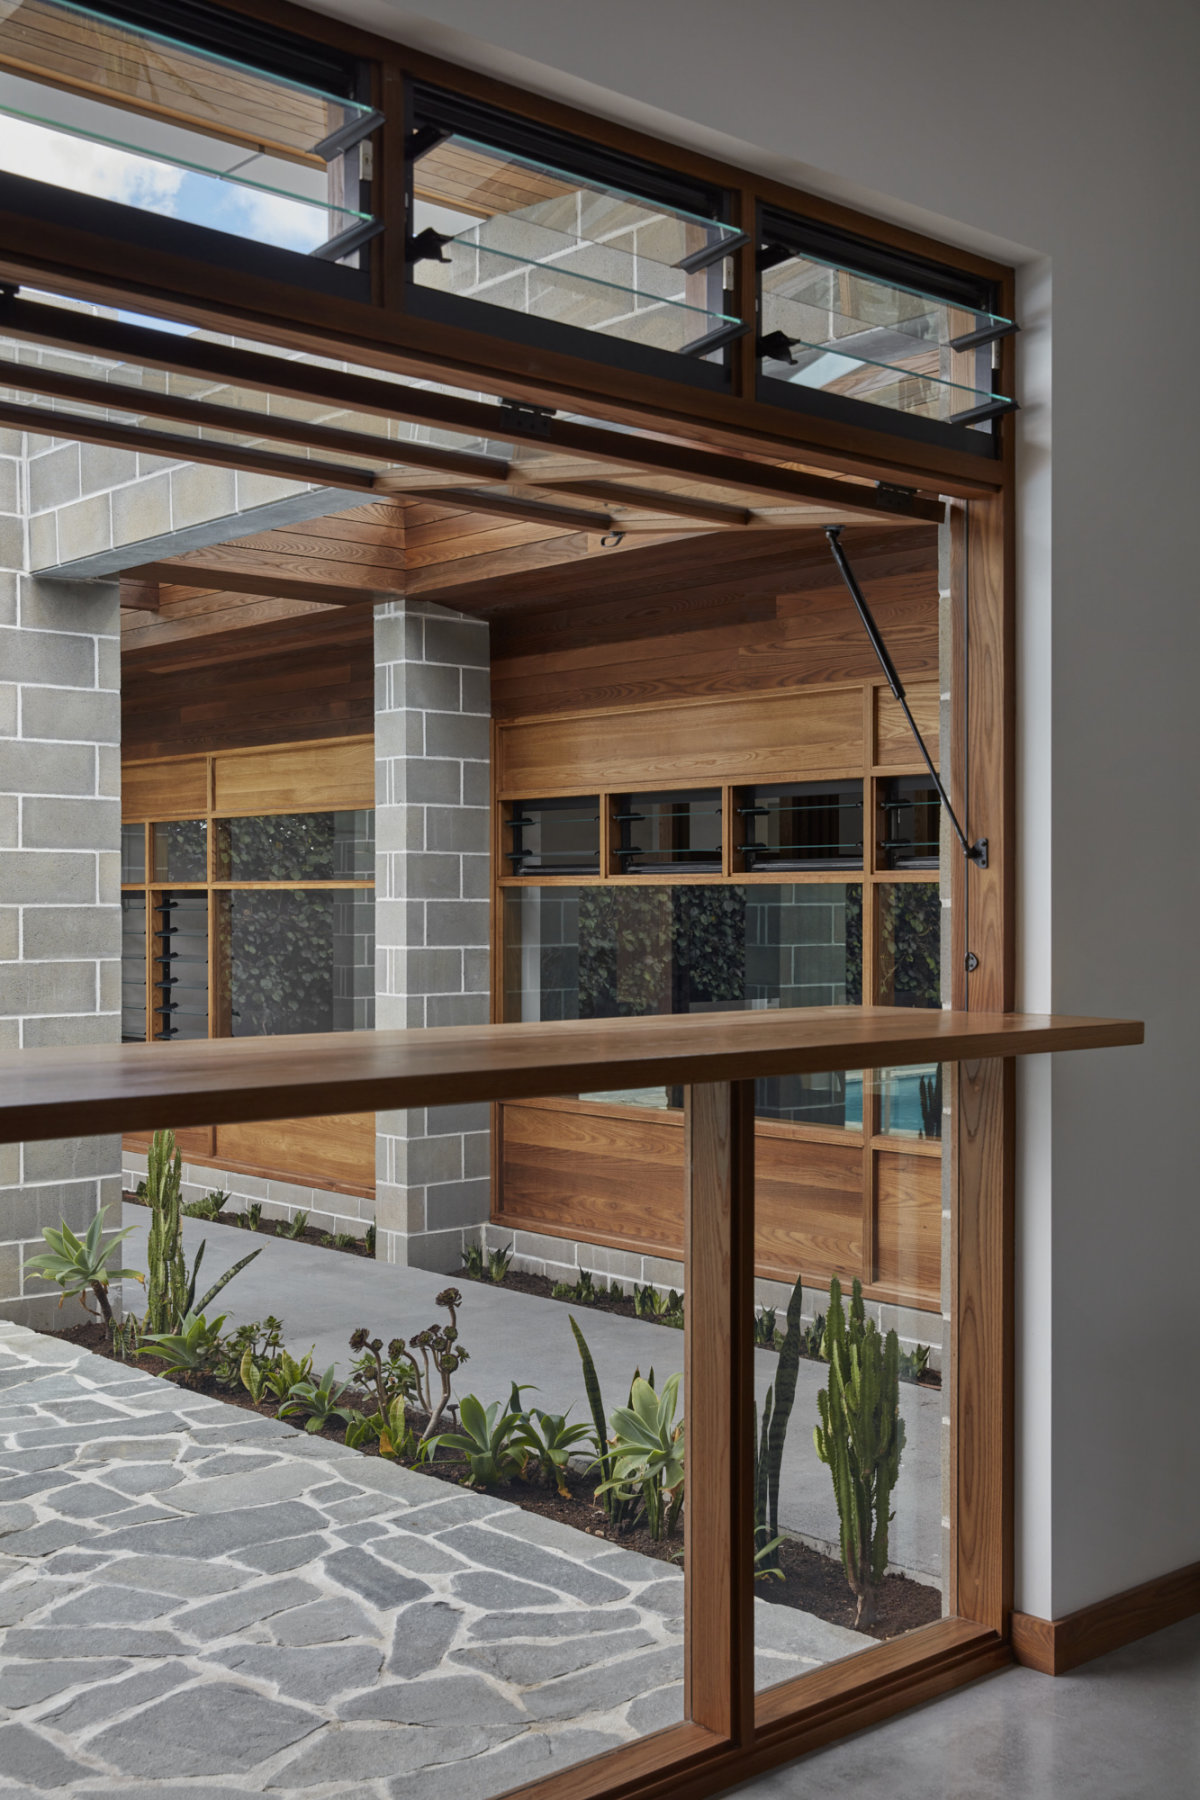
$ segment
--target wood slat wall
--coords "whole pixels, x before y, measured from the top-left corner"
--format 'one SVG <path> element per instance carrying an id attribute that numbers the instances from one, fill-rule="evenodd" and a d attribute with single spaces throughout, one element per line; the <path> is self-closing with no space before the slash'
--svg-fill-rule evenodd
<path id="1" fill-rule="evenodd" d="M 567 580 L 562 570 L 533 577 L 547 598 L 535 611 L 492 611 L 496 799 L 645 787 L 868 774 L 871 768 L 914 770 L 919 758 L 899 708 L 880 684 L 880 670 L 821 531 L 793 532 L 785 592 L 762 591 L 743 553 L 736 560 L 747 587 L 699 586 L 709 572 L 691 550 L 689 586 L 676 550 L 612 561 L 576 599 L 548 597 Z M 937 1311 L 941 1292 L 941 1157 L 936 1144 L 917 1151 L 865 1144 L 862 1135 L 810 1132 L 761 1121 L 757 1130 L 757 1273 L 785 1280 L 859 1276 L 870 1294 Z M 502 1225 L 672 1257 L 682 1253 L 682 1114 L 559 1100 L 500 1107 L 494 1216 Z M 937 529 L 848 526 L 843 539 L 906 686 L 913 711 L 936 758 L 939 722 Z M 652 564 L 661 572 L 656 589 L 629 575 Z"/>

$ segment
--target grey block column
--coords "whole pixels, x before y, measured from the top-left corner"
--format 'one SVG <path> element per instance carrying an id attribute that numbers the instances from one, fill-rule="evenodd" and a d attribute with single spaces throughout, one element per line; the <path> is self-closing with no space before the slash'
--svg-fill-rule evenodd
<path id="1" fill-rule="evenodd" d="M 0 446 L 0 1043 L 7 1048 L 101 1044 L 120 1040 L 120 743 L 119 600 L 113 584 L 45 582 L 21 572 L 26 566 L 26 469 L 19 435 L 2 434 Z M 23 1276 L 24 1257 L 43 1245 L 41 1229 L 65 1220 L 78 1232 L 120 1193 L 119 1138 L 107 1137 L 0 1147 L 0 1315 L 36 1326 L 77 1322 L 83 1314 L 58 1312 L 58 1290 Z"/>
<path id="2" fill-rule="evenodd" d="M 380 1029 L 487 1023 L 490 1013 L 489 896 L 490 767 L 490 656 L 487 624 L 417 601 L 376 608 L 376 889 L 377 1025 Z M 385 1260 L 443 1272 L 458 1267 L 464 1239 L 478 1237 L 490 1209 L 489 1109 L 485 1104 L 377 1115 L 377 1255 Z"/>

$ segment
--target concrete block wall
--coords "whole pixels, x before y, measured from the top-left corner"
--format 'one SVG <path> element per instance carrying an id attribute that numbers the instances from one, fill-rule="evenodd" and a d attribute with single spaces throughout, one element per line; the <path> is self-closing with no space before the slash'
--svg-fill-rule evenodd
<path id="1" fill-rule="evenodd" d="M 6 432 L 0 435 L 0 1044 L 7 1048 L 102 1044 L 119 1040 L 120 976 L 119 842 L 120 780 L 119 614 L 117 588 L 107 583 L 55 584 L 28 575 L 27 470 L 22 437 Z M 57 1290 L 24 1275 L 24 1260 L 43 1244 L 42 1227 L 66 1222 L 84 1231 L 99 1207 L 120 1199 L 119 1139 L 106 1137 L 0 1146 L 0 1315 L 37 1327 L 73 1322 L 83 1314 L 59 1312 Z"/>
<path id="2" fill-rule="evenodd" d="M 376 1019 L 380 1029 L 486 1023 L 490 1015 L 490 651 L 486 624 L 425 603 L 404 602 L 376 608 Z M 377 1255 L 384 1260 L 440 1271 L 458 1268 L 465 1237 L 477 1237 L 490 1211 L 489 1110 L 485 1104 L 378 1114 L 377 1121 Z"/>
<path id="3" fill-rule="evenodd" d="M 252 1203 L 261 1203 L 263 1218 L 288 1222 L 302 1211 L 308 1214 L 307 1226 L 324 1233 L 345 1233 L 362 1238 L 368 1226 L 374 1223 L 375 1207 L 373 1199 L 222 1169 L 218 1161 L 197 1163 L 184 1159 L 181 1166 L 181 1195 L 184 1205 L 202 1199 L 210 1192 L 218 1189 L 229 1195 L 229 1211 L 245 1211 Z M 133 1193 L 148 1170 L 146 1153 L 124 1148 L 121 1155 L 123 1190 Z"/>

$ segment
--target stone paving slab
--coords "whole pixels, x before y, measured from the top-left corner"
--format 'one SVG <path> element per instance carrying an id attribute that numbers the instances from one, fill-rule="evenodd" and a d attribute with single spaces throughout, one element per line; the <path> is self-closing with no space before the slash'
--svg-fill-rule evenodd
<path id="1" fill-rule="evenodd" d="M 74 1799 L 231 1800 L 254 1793 L 284 1800 L 482 1800 L 682 1717 L 682 1576 L 668 1566 L 526 1512 L 495 1496 L 456 1492 L 423 1476 L 111 1363 L 22 1327 L 0 1322 L 0 1794 Z M 785 1608 L 757 1607 L 760 1680 L 780 1680 L 862 1647 L 862 1638 Z"/>

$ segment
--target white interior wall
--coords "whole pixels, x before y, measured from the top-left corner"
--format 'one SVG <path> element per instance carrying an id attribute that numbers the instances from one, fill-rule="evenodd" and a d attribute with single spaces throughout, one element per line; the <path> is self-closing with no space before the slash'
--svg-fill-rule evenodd
<path id="1" fill-rule="evenodd" d="M 1068 1057 L 1022 1073 L 1018 1606 L 1051 1617 L 1200 1557 L 1195 1381 L 1188 1354 L 1200 1267 L 1200 1219 L 1191 1146 L 1190 1010 L 1197 988 L 1195 781 L 1197 626 L 1192 521 L 1197 462 L 1184 395 L 1192 381 L 1186 311 L 1198 287 L 1195 203 L 1200 13 L 1189 0 L 1011 0 L 1003 9 L 946 0 L 842 0 L 836 7 L 793 0 L 611 0 L 591 8 L 547 0 L 439 0 L 437 21 L 387 0 L 317 0 L 320 9 L 1019 263 L 1022 293 L 1020 634 L 1022 1005 L 1146 1017 L 1145 1049 Z M 1053 487 L 1050 460 L 1050 274 L 1055 312 Z"/>

